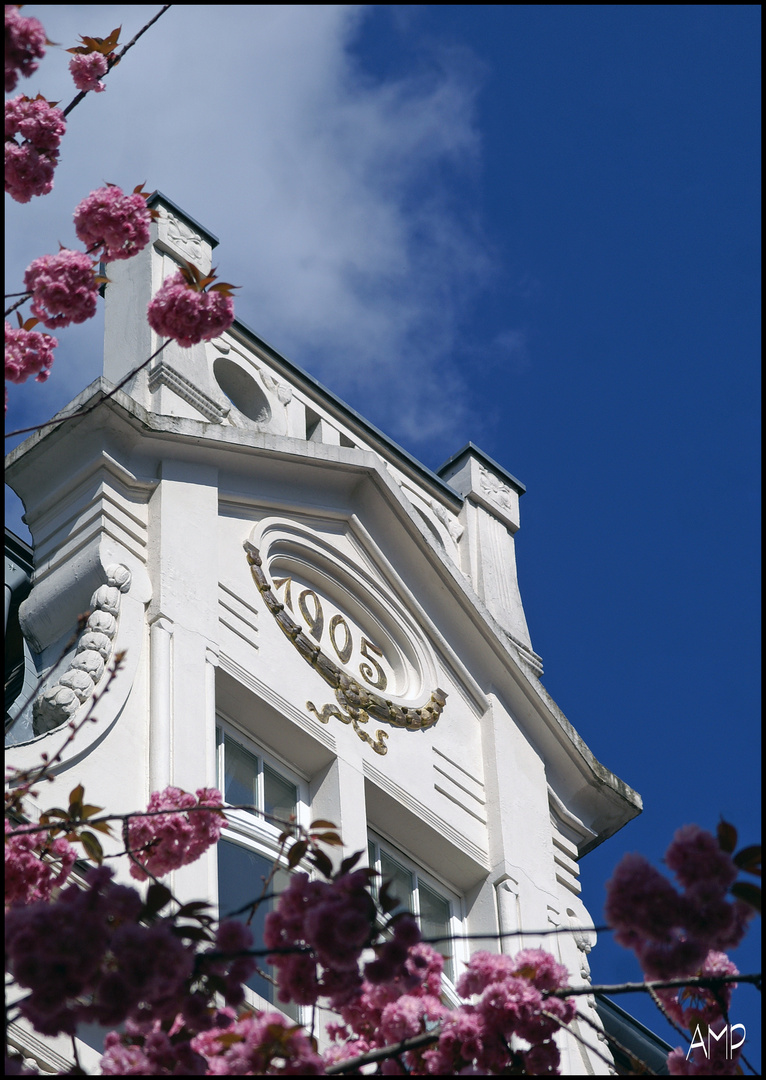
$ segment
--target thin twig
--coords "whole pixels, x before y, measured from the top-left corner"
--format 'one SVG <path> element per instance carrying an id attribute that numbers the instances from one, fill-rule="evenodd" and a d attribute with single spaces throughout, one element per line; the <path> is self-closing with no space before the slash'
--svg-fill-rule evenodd
<path id="1" fill-rule="evenodd" d="M 329 1066 L 325 1070 L 325 1075 L 331 1075 L 354 1071 L 363 1065 L 373 1063 L 426 1046 L 439 1040 L 441 1028 L 440 1026 L 432 1031 L 419 1034 L 394 1045 L 374 1049 L 366 1053 Z"/>
<path id="2" fill-rule="evenodd" d="M 22 294 L 9 294 L 12 295 L 19 295 L 22 297 L 4 311 L 5 318 L 9 315 L 24 303 L 31 296 L 30 292 Z"/>
<path id="3" fill-rule="evenodd" d="M 69 652 L 83 631 L 90 614 L 89 610 L 78 617 L 78 627 L 64 646 L 59 656 L 51 668 L 38 678 L 37 682 L 30 694 L 12 718 L 8 717 L 5 723 L 6 733 L 37 696 L 44 682 L 52 677 L 63 664 Z"/>
<path id="4" fill-rule="evenodd" d="M 164 5 L 161 9 L 123 48 L 112 60 L 108 61 L 106 72 L 102 78 L 106 77 L 114 66 L 118 64 L 127 52 L 139 39 L 172 5 Z M 63 111 L 63 116 L 66 117 L 85 97 L 90 91 L 80 91 Z"/>
<path id="5" fill-rule="evenodd" d="M 611 996 L 616 994 L 638 992 L 651 993 L 652 990 L 678 988 L 691 986 L 705 988 L 711 988 L 726 983 L 751 983 L 760 991 L 762 977 L 761 973 L 747 975 L 690 976 L 661 981 L 633 982 L 618 984 L 583 986 L 543 992 L 544 997 L 550 996 L 564 998 L 586 994 L 594 994 L 598 993 Z"/>
<path id="6" fill-rule="evenodd" d="M 598 1025 L 589 1016 L 577 1010 L 575 1018 L 586 1023 L 599 1035 L 603 1036 L 611 1046 L 613 1046 L 630 1058 L 636 1067 L 640 1067 L 644 1070 L 645 1074 L 656 1075 L 646 1063 L 606 1031 L 603 1027 Z M 590 1051 L 594 1052 L 611 1066 L 613 1062 L 609 1061 L 594 1047 L 583 1039 L 583 1043 Z M 574 1037 L 578 1038 L 573 1029 L 566 1027 Z"/>
<path id="7" fill-rule="evenodd" d="M 167 338 L 162 345 L 143 362 L 128 372 L 124 378 L 108 392 L 101 397 L 93 404 L 86 408 L 64 416 L 58 416 L 50 420 L 26 428 L 14 430 L 6 433 L 6 438 L 37 431 L 43 428 L 85 416 L 111 398 L 132 378 L 137 374 L 162 352 L 172 339 Z"/>

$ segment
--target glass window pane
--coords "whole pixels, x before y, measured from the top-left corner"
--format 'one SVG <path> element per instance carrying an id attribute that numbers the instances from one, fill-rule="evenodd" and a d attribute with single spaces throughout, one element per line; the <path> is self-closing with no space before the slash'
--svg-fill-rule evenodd
<path id="1" fill-rule="evenodd" d="M 414 913 L 413 892 L 413 876 L 409 871 L 394 860 L 383 851 L 380 851 L 380 867 L 383 881 L 390 880 L 391 884 L 388 890 L 388 894 L 398 899 L 401 907 Z"/>
<path id="2" fill-rule="evenodd" d="M 233 805 L 257 805 L 257 790 L 258 758 L 232 739 L 224 734 L 224 800 Z"/>
<path id="3" fill-rule="evenodd" d="M 377 870 L 377 853 L 376 846 L 372 841 L 368 841 L 368 865 L 370 869 Z M 372 895 L 377 899 L 379 892 L 380 878 L 377 876 L 370 879 L 370 886 Z"/>
<path id="4" fill-rule="evenodd" d="M 425 939 L 445 937 L 450 933 L 450 905 L 448 901 L 420 881 L 418 887 L 421 933 Z M 454 970 L 451 957 L 454 945 L 448 940 L 434 942 L 433 947 L 445 957 L 444 974 L 454 983 Z"/>
<path id="5" fill-rule="evenodd" d="M 264 810 L 267 815 L 271 815 L 281 820 L 273 823 L 281 829 L 281 822 L 287 822 L 291 815 L 297 817 L 297 810 L 298 792 L 296 786 L 288 781 L 264 764 Z"/>
<path id="6" fill-rule="evenodd" d="M 218 863 L 219 909 L 222 918 L 239 909 L 259 897 L 263 889 L 264 880 L 272 870 L 273 861 L 264 855 L 226 840 L 220 840 L 217 847 Z M 249 988 L 294 1018 L 298 1015 L 295 1005 L 286 1005 L 276 1000 L 276 988 L 261 975 L 254 973 L 246 983 Z M 249 924 L 253 934 L 254 948 L 262 947 L 265 918 L 268 912 L 272 910 L 275 902 L 273 898 L 262 901 L 258 906 Z M 287 871 L 279 869 L 268 890 L 269 894 L 279 894 L 286 886 L 289 880 Z M 274 976 L 274 969 L 259 958 L 259 967 L 270 975 Z M 239 921 L 247 922 L 249 911 L 244 911 L 235 916 Z"/>

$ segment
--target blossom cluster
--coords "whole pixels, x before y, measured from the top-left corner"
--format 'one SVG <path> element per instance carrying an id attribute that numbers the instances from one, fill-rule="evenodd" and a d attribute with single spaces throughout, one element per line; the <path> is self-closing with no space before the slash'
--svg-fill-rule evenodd
<path id="1" fill-rule="evenodd" d="M 192 1049 L 205 1056 L 208 1075 L 316 1075 L 324 1073 L 324 1064 L 316 1049 L 316 1043 L 298 1026 L 288 1021 L 281 1013 L 246 1013 L 224 1029 L 211 1029 L 196 1036 L 191 1043 Z"/>
<path id="2" fill-rule="evenodd" d="M 150 302 L 148 309 L 148 320 L 151 327 L 158 335 L 172 338 L 185 348 L 216 337 L 230 327 L 234 319 L 234 310 L 232 297 L 214 289 L 203 291 L 193 288 L 180 271 L 166 280 Z"/>
<path id="3" fill-rule="evenodd" d="M 193 809 L 202 806 L 221 807 L 222 795 L 215 789 L 197 789 L 196 797 L 175 787 L 168 787 L 162 792 L 152 792 L 147 810 L 153 815 L 131 817 L 127 831 L 129 847 L 132 855 L 130 872 L 133 877 L 143 882 L 149 875 L 159 877 L 197 860 L 207 849 L 218 841 L 224 822 L 220 809 L 208 811 Z"/>
<path id="4" fill-rule="evenodd" d="M 74 214 L 74 223 L 78 238 L 90 252 L 103 248 L 102 258 L 107 262 L 129 259 L 140 251 L 149 243 L 151 214 L 143 194 L 137 192 L 127 195 L 116 185 L 109 185 L 91 192 L 77 207 Z M 91 56 L 103 59 L 100 54 L 94 53 L 84 58 L 78 57 L 74 59 L 87 59 Z"/>
<path id="5" fill-rule="evenodd" d="M 27 203 L 34 196 L 49 193 L 53 186 L 53 173 L 58 160 L 58 147 L 67 127 L 63 112 L 40 96 L 33 100 L 22 95 L 5 103 L 5 190 L 18 202 Z M 17 142 L 17 136 L 21 136 L 22 142 Z"/>
<path id="6" fill-rule="evenodd" d="M 173 898 L 169 889 L 155 881 L 143 899 L 135 888 L 116 883 L 105 866 L 88 871 L 82 883 L 64 884 L 75 860 L 70 842 L 6 825 L 6 968 L 23 993 L 14 1007 L 42 1036 L 75 1035 L 80 1024 L 95 1023 L 113 1029 L 107 1034 L 101 1068 L 103 1075 L 322 1075 L 330 1066 L 426 1033 L 433 1041 L 383 1060 L 380 1072 L 391 1075 L 500 1074 L 557 1075 L 561 1063 L 554 1036 L 575 1017 L 575 1004 L 567 994 L 568 970 L 542 949 L 524 949 L 514 957 L 486 952 L 474 953 L 455 985 L 463 1003 L 450 1010 L 443 1001 L 443 957 L 421 939 L 416 919 L 405 911 L 383 922 L 370 888 L 370 870 L 351 871 L 353 856 L 333 875 L 330 860 L 314 851 L 313 860 L 328 880 L 313 880 L 297 871 L 265 920 L 264 943 L 276 972 L 279 1001 L 331 1007 L 340 1019 L 326 1028 L 332 1044 L 321 1057 L 315 1039 L 278 1012 L 256 1012 L 245 1005 L 245 984 L 256 969 L 251 928 L 233 918 L 215 924 L 202 903 L 177 904 L 170 914 L 159 914 Z M 678 831 L 665 859 L 685 891 L 681 894 L 659 874 L 641 889 L 635 856 L 623 861 L 610 884 L 609 912 L 624 942 L 665 945 L 664 962 L 690 963 L 678 943 L 693 929 L 699 939 L 701 911 L 720 915 L 706 936 L 734 938 L 742 920 L 731 915 L 728 924 L 714 905 L 732 885 L 734 862 L 705 831 L 690 826 Z M 173 787 L 152 794 L 146 814 L 125 816 L 132 875 L 142 880 L 195 861 L 220 836 L 223 818 L 219 791 L 199 788 L 195 796 Z M 712 990 L 658 991 L 670 1017 L 685 1026 L 715 1027 L 728 1010 L 733 984 Z M 729 1074 L 737 1070 L 739 1054 L 726 1056 L 726 1044 L 713 1041 L 709 1057 L 674 1051 L 667 1060 L 671 1074 Z M 738 973 L 723 952 L 710 951 L 694 972 L 711 978 Z M 697 921 L 666 915 L 664 932 L 659 904 L 671 902 L 671 892 L 697 913 Z M 82 804 L 82 789 L 74 789 L 69 804 Z M 380 891 L 380 908 L 390 913 L 392 906 Z M 19 1073 L 21 1067 L 11 1059 L 7 1071 Z"/>
<path id="7" fill-rule="evenodd" d="M 75 861 L 76 854 L 74 848 L 63 838 L 51 840 L 38 834 L 15 833 L 12 824 L 6 818 L 5 825 L 5 907 L 17 903 L 28 904 L 50 898 L 53 889 L 62 885 L 66 880 Z"/>
<path id="8" fill-rule="evenodd" d="M 110 869 L 102 867 L 89 871 L 86 889 L 76 884 L 68 885 L 54 902 L 40 900 L 26 905 L 12 904 L 6 914 L 5 939 L 8 967 L 18 984 L 29 991 L 19 1003 L 20 1012 L 42 1035 L 75 1034 L 79 1023 L 93 1022 L 116 1026 L 134 1011 L 142 1018 L 173 1018 L 182 1005 L 184 986 L 193 969 L 193 953 L 163 921 L 147 926 L 136 921 L 144 906 L 136 890 L 113 883 Z"/>
<path id="9" fill-rule="evenodd" d="M 737 865 L 713 834 L 692 824 L 679 828 L 665 854 L 665 862 L 683 889 L 682 893 L 641 855 L 633 854 L 624 856 L 607 885 L 606 919 L 615 930 L 615 940 L 636 952 L 646 978 L 660 980 L 684 976 L 737 974 L 737 969 L 721 950 L 737 947 L 755 910 L 738 897 L 730 901 L 726 894 L 738 875 Z M 714 992 L 702 989 L 657 992 L 669 1016 L 690 1029 L 699 1024 L 707 1026 L 724 1022 L 734 984 L 724 984 Z M 707 1056 L 696 1048 L 688 1059 L 680 1048 L 668 1057 L 669 1072 L 680 1075 L 699 1073 L 730 1074 L 737 1072 L 740 1051 L 725 1057 Z"/>
<path id="10" fill-rule="evenodd" d="M 57 255 L 42 256 L 34 260 L 25 271 L 24 286 L 32 295 L 32 312 L 48 328 L 59 328 L 86 321 L 96 313 L 98 287 L 92 262 L 86 254 L 63 248 Z"/>
<path id="11" fill-rule="evenodd" d="M 25 274 L 25 287 L 32 295 L 32 312 L 48 329 L 83 322 L 96 313 L 98 281 L 86 256 L 95 252 L 106 262 L 131 258 L 149 243 L 152 212 L 146 206 L 146 196 L 139 187 L 129 196 L 112 184 L 90 193 L 77 207 L 74 217 L 77 236 L 86 245 L 87 255 L 67 250 L 32 261 Z M 40 94 L 34 99 L 21 95 L 5 103 L 5 189 L 16 201 L 25 203 L 52 190 L 60 143 L 66 129 L 64 113 Z M 187 268 L 167 280 L 151 302 L 147 314 L 150 325 L 161 336 L 174 339 L 184 348 L 215 338 L 229 328 L 235 316 L 229 285 L 217 283 L 188 263 Z M 5 68 L 6 93 L 15 89 L 20 74 L 29 77 L 37 68 L 37 62 L 45 53 L 46 35 L 37 19 L 21 16 L 18 5 L 6 5 L 6 35 Z M 23 382 L 33 373 L 42 382 L 49 374 L 55 340 L 24 325 L 14 332 L 6 325 L 6 381 Z M 82 44 L 67 51 L 74 53 L 68 67 L 79 90 L 100 92 L 106 88 L 100 79 L 107 73 L 121 29 L 117 27 L 106 39 L 82 37 Z"/>
<path id="12" fill-rule="evenodd" d="M 107 73 L 108 63 L 106 57 L 96 51 L 91 53 L 75 55 L 70 61 L 69 69 L 76 87 L 80 90 L 86 92 L 91 91 L 102 92 L 107 88 L 99 79 Z"/>
<path id="13" fill-rule="evenodd" d="M 34 374 L 36 381 L 43 382 L 48 378 L 53 360 L 53 350 L 57 344 L 57 339 L 50 335 L 22 327 L 14 328 L 6 321 L 5 326 L 5 380 L 14 383 L 22 383 Z"/>
<path id="14" fill-rule="evenodd" d="M 295 873 L 280 897 L 277 907 L 265 917 L 264 944 L 269 949 L 306 949 L 292 953 L 276 953 L 268 959 L 278 970 L 279 1000 L 304 1005 L 314 1005 L 320 996 L 328 998 L 333 1009 L 351 997 L 362 987 L 358 960 L 375 935 L 376 908 L 369 891 L 367 872 L 360 870 L 340 876 L 333 882 L 311 881 L 306 873 Z M 402 961 L 406 956 L 406 948 L 402 948 Z"/>
<path id="15" fill-rule="evenodd" d="M 403 1059 L 407 1071 L 414 1074 L 453 1075 L 469 1071 L 484 1074 L 501 1072 L 558 1073 L 559 1053 L 552 1036 L 574 1017 L 575 1007 L 571 999 L 545 998 L 544 992 L 564 988 L 568 978 L 567 970 L 543 950 L 524 950 L 514 957 L 483 952 L 474 954 L 456 987 L 463 998 L 475 998 L 456 1009 L 448 1009 L 440 1000 L 443 958 L 428 945 L 423 943 L 410 948 L 404 973 L 393 980 L 375 985 L 366 980 L 357 996 L 339 1010 L 344 1024 L 329 1026 L 328 1031 L 335 1042 L 325 1057 L 329 1064 L 415 1036 L 440 1023 L 439 1039 L 434 1046 L 407 1052 Z M 510 1050 L 513 1035 L 527 1041 L 528 1049 Z M 404 1069 L 389 1062 L 388 1073 L 404 1073 Z"/>
<path id="16" fill-rule="evenodd" d="M 606 919 L 615 931 L 615 940 L 635 952 L 647 978 L 661 980 L 694 973 L 704 961 L 709 951 L 736 947 L 741 941 L 753 909 L 740 899 L 727 899 L 727 891 L 739 873 L 730 855 L 722 849 L 713 835 L 694 824 L 678 829 L 665 855 L 665 861 L 683 888 L 682 893 L 640 854 L 628 854 L 621 860 L 607 886 Z"/>
<path id="17" fill-rule="evenodd" d="M 19 5 L 5 5 L 5 93 L 11 92 L 16 88 L 19 74 L 29 78 L 38 68 L 37 60 L 45 55 L 46 36 L 44 28 L 37 19 L 20 15 Z"/>

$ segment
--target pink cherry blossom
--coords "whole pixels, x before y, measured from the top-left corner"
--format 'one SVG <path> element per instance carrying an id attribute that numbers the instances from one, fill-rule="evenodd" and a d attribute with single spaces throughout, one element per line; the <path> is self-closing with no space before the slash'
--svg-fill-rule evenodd
<path id="1" fill-rule="evenodd" d="M 24 906 L 13 905 L 6 914 L 5 935 L 8 968 L 18 983 L 30 991 L 21 1002 L 20 1011 L 41 1034 L 76 1033 L 80 995 L 91 990 L 97 981 L 109 940 L 108 918 L 110 905 L 106 893 L 111 875 L 109 870 L 100 869 L 90 874 L 90 888 L 82 889 L 73 884 L 65 888 L 55 903 L 40 901 Z M 141 908 L 140 898 L 136 895 L 135 916 Z"/>
<path id="2" fill-rule="evenodd" d="M 16 87 L 19 74 L 29 78 L 38 68 L 37 60 L 42 58 L 45 54 L 46 35 L 43 27 L 37 19 L 20 15 L 19 5 L 5 5 L 5 92 L 12 92 Z"/>
<path id="3" fill-rule="evenodd" d="M 655 991 L 666 1010 L 673 1020 L 690 1030 L 697 1024 L 711 1024 L 721 1019 L 728 1011 L 733 991 L 736 987 L 737 983 L 722 983 L 715 990 L 699 987 L 678 990 L 668 989 Z M 723 953 L 711 950 L 696 974 L 700 976 L 735 975 L 739 973 L 735 964 Z"/>
<path id="4" fill-rule="evenodd" d="M 165 1031 L 159 1021 L 143 1022 L 127 1019 L 124 1032 L 107 1032 L 104 1045 L 105 1050 L 100 1063 L 102 1075 L 205 1075 L 207 1063 L 203 1057 L 192 1049 L 189 1041 L 171 1037 L 177 1033 Z"/>
<path id="5" fill-rule="evenodd" d="M 180 271 L 167 279 L 149 304 L 148 319 L 151 328 L 160 336 L 172 338 L 185 348 L 216 337 L 230 327 L 234 319 L 234 308 L 232 298 L 220 292 L 210 290 L 206 292 L 198 291 L 189 286 Z"/>
<path id="6" fill-rule="evenodd" d="M 72 322 L 81 323 L 94 315 L 97 307 L 98 287 L 90 259 L 83 253 L 63 249 L 57 255 L 40 257 L 32 262 L 25 272 L 24 281 L 25 288 L 32 293 L 32 312 L 49 328 L 65 327 Z"/>
<path id="7" fill-rule="evenodd" d="M 704 961 L 709 951 L 735 947 L 741 940 L 753 909 L 738 898 L 732 902 L 727 897 L 727 889 L 736 876 L 736 867 L 711 834 L 694 826 L 686 826 L 677 832 L 666 854 L 666 861 L 685 888 L 682 894 L 641 855 L 625 855 L 607 885 L 606 918 L 615 931 L 615 939 L 635 952 L 647 979 L 664 979 L 694 973 Z"/>
<path id="8" fill-rule="evenodd" d="M 33 196 L 47 194 L 53 187 L 53 173 L 58 160 L 58 147 L 67 127 L 63 112 L 40 97 L 34 99 L 20 96 L 5 103 L 5 190 L 18 202 L 27 203 Z M 22 142 L 17 141 L 16 136 L 21 136 Z"/>
<path id="9" fill-rule="evenodd" d="M 222 1030 L 214 1029 L 197 1035 L 191 1042 L 192 1049 L 205 1056 L 208 1075 L 317 1075 L 325 1073 L 323 1062 L 306 1034 L 279 1013 L 248 1013 Z"/>
<path id="10" fill-rule="evenodd" d="M 206 959 L 206 953 L 200 955 L 200 969 L 206 974 L 211 974 L 217 977 L 217 985 L 227 1004 L 235 1006 L 241 1005 L 245 997 L 243 986 L 256 969 L 257 965 L 253 957 L 245 955 L 237 955 L 253 948 L 253 939 L 250 927 L 234 918 L 222 921 L 217 928 L 213 953 L 228 954 L 216 959 Z"/>
<path id="11" fill-rule="evenodd" d="M 160 876 L 197 860 L 207 849 L 218 841 L 224 821 L 221 813 L 200 811 L 183 813 L 193 807 L 202 806 L 221 807 L 222 795 L 215 789 L 197 789 L 196 797 L 175 787 L 168 787 L 162 793 L 156 792 L 150 796 L 148 811 L 182 811 L 174 813 L 158 813 L 148 817 L 131 817 L 128 827 L 129 846 L 133 854 L 130 870 L 132 877 L 144 881 L 149 875 Z"/>
<path id="12" fill-rule="evenodd" d="M 163 919 L 146 926 L 136 921 L 144 906 L 136 890 L 111 882 L 111 871 L 103 867 L 88 872 L 87 887 L 67 886 L 55 900 L 12 906 L 6 914 L 6 948 L 9 968 L 19 985 L 29 990 L 19 1004 L 21 1014 L 43 1035 L 75 1034 L 78 1023 L 95 1022 L 105 1025 L 117 1025 L 130 1017 L 141 1021 L 171 1020 L 182 1010 L 194 964 L 194 949 L 173 932 L 172 922 Z"/>
<path id="13" fill-rule="evenodd" d="M 513 963 L 513 974 L 528 978 L 536 988 L 542 991 L 551 991 L 564 988 L 569 983 L 569 974 L 566 968 L 555 960 L 552 955 L 541 949 L 525 949 L 516 954 Z"/>
<path id="14" fill-rule="evenodd" d="M 15 383 L 23 383 L 32 375 L 36 376 L 36 381 L 43 382 L 48 378 L 53 360 L 53 351 L 57 344 L 57 339 L 50 335 L 20 327 L 14 328 L 6 321 L 5 326 L 5 380 Z"/>
<path id="15" fill-rule="evenodd" d="M 678 829 L 665 854 L 664 861 L 675 874 L 680 884 L 686 888 L 701 883 L 715 883 L 723 893 L 736 879 L 738 871 L 730 855 L 721 849 L 714 835 L 696 825 L 688 825 Z"/>
<path id="16" fill-rule="evenodd" d="M 708 1039 L 701 1028 L 699 1034 L 704 1040 L 704 1049 L 697 1045 L 687 1057 L 688 1051 L 678 1048 L 670 1053 L 667 1060 L 669 1075 L 708 1075 L 712 1076 L 741 1075 L 743 1070 L 740 1063 L 741 1049 L 736 1049 L 732 1054 L 728 1051 L 726 1034 L 717 1040 L 713 1038 Z M 713 1026 L 713 1030 L 721 1035 L 723 1020 Z"/>
<path id="17" fill-rule="evenodd" d="M 358 992 L 362 982 L 358 966 L 361 953 L 376 934 L 376 909 L 369 892 L 367 875 L 363 870 L 343 875 L 332 882 L 310 882 L 305 873 L 293 874 L 288 887 L 282 894 L 276 909 L 265 916 L 264 943 L 267 948 L 279 949 L 301 947 L 307 949 L 305 953 L 276 953 L 268 959 L 278 970 L 279 1001 L 314 1004 L 319 996 L 325 996 L 334 1008 L 345 1002 Z M 402 949 L 402 962 L 406 957 L 406 949 Z M 320 980 L 317 965 L 323 967 Z"/>
<path id="18" fill-rule="evenodd" d="M 32 99 L 22 95 L 5 102 L 5 139 L 12 139 L 19 135 L 39 151 L 57 151 L 66 129 L 66 122 L 62 111 L 41 97 Z"/>
<path id="19" fill-rule="evenodd" d="M 69 69 L 78 90 L 101 92 L 107 88 L 99 79 L 106 73 L 108 65 L 106 57 L 96 51 L 88 54 L 78 54 L 72 57 L 69 63 Z"/>
<path id="20" fill-rule="evenodd" d="M 13 139 L 5 142 L 5 189 L 16 202 L 28 203 L 33 196 L 48 194 L 53 188 L 53 176 L 58 157 L 56 152 L 39 152 L 29 143 L 19 146 Z"/>
<path id="21" fill-rule="evenodd" d="M 38 834 L 13 834 L 13 826 L 6 818 L 5 826 L 5 907 L 15 903 L 29 904 L 39 900 L 48 900 L 54 888 L 61 886 L 68 876 L 76 858 L 76 851 L 63 837 L 48 842 Z"/>
<path id="22" fill-rule="evenodd" d="M 107 262 L 128 259 L 144 248 L 149 243 L 151 215 L 143 195 L 135 193 L 127 196 L 118 186 L 108 186 L 91 192 L 77 207 L 74 214 L 75 227 L 78 238 L 91 251 L 103 247 L 103 259 Z"/>
<path id="23" fill-rule="evenodd" d="M 466 970 L 457 982 L 458 993 L 463 997 L 467 998 L 473 995 L 482 993 L 488 985 L 508 977 L 513 973 L 514 965 L 511 957 L 500 954 L 493 954 L 483 951 L 473 954 L 469 961 Z"/>

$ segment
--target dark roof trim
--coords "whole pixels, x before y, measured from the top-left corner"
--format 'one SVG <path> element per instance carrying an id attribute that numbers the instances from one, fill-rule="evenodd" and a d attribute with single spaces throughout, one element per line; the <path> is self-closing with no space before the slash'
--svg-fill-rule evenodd
<path id="1" fill-rule="evenodd" d="M 305 388 L 315 395 L 323 397 L 334 410 L 348 418 L 374 442 L 378 442 L 390 452 L 392 457 L 398 458 L 406 471 L 422 474 L 457 510 L 463 503 L 463 499 L 442 477 L 421 462 L 297 364 L 285 357 L 271 346 L 244 322 L 237 318 L 228 333 L 239 331 L 251 339 L 256 346 L 268 354 L 270 359 L 284 370 L 287 376 L 303 383 Z"/>
<path id="2" fill-rule="evenodd" d="M 5 526 L 5 551 L 17 564 L 22 569 L 31 577 L 34 569 L 34 549 Z"/>
<path id="3" fill-rule="evenodd" d="M 667 1057 L 673 1048 L 648 1028 L 603 994 L 595 994 L 597 1012 L 603 1023 L 605 1032 L 648 1066 L 655 1075 L 669 1075 Z M 610 1047 L 619 1075 L 636 1075 L 634 1064 L 629 1058 L 610 1042 Z"/>
<path id="4" fill-rule="evenodd" d="M 468 442 L 463 448 L 444 462 L 436 472 L 440 475 L 450 467 L 457 464 L 463 457 L 471 454 L 477 457 L 497 471 L 515 488 L 519 495 L 523 495 L 526 490 L 526 486 L 490 457 L 472 442 Z"/>

